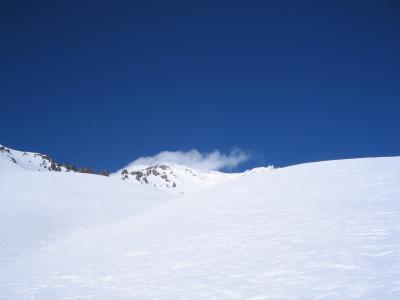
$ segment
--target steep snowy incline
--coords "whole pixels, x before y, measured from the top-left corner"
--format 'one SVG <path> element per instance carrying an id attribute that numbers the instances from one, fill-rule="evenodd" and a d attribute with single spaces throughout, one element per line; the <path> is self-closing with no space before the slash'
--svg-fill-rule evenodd
<path id="1" fill-rule="evenodd" d="M 375 158 L 314 163 L 274 170 L 262 169 L 245 174 L 199 193 L 176 200 L 123 221 L 91 229 L 59 241 L 36 253 L 22 256 L 12 264 L 0 270 L 0 290 L 4 299 L 261 299 L 400 299 L 400 158 Z"/>

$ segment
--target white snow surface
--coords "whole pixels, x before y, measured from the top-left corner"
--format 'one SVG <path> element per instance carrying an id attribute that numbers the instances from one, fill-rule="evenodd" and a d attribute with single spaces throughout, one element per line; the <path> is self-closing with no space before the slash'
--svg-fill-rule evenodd
<path id="1" fill-rule="evenodd" d="M 58 172 L 34 172 L 23 169 L 11 162 L 0 163 L 0 270 L 3 263 L 10 262 L 14 257 L 47 245 L 48 243 L 59 239 L 70 233 L 76 232 L 95 225 L 102 225 L 128 218 L 137 213 L 171 199 L 171 196 L 155 191 L 146 187 L 125 185 L 122 181 L 102 176 L 76 173 Z"/>
<path id="2" fill-rule="evenodd" d="M 400 157 L 345 160 L 313 163 L 278 169 L 258 169 L 180 197 L 146 186 L 127 184 L 118 179 L 84 174 L 47 172 L 43 173 L 0 167 L 0 299 L 349 299 L 400 299 Z"/>

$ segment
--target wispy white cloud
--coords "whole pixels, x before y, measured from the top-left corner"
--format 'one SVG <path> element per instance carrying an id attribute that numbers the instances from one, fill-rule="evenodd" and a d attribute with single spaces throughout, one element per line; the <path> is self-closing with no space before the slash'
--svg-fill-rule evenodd
<path id="1" fill-rule="evenodd" d="M 227 153 L 223 153 L 218 150 L 208 153 L 202 153 L 195 149 L 190 150 L 185 152 L 181 151 L 164 151 L 152 156 L 140 157 L 127 166 L 129 167 L 145 167 L 151 165 L 162 163 L 175 163 L 202 170 L 212 170 L 231 169 L 249 159 L 249 155 L 238 147 Z"/>

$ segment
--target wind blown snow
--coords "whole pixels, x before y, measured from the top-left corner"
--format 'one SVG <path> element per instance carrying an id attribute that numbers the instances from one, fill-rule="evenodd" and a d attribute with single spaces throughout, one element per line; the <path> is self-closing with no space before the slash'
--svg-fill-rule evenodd
<path id="1" fill-rule="evenodd" d="M 202 153 L 195 149 L 190 150 L 186 152 L 180 151 L 163 151 L 153 156 L 147 156 L 141 157 L 129 164 L 126 168 L 131 168 L 135 167 L 140 168 L 162 163 L 174 163 L 201 170 L 215 171 L 225 169 L 231 169 L 235 167 L 249 159 L 249 154 L 239 148 L 235 148 L 230 153 L 226 154 L 222 153 L 218 150 L 208 153 Z"/>

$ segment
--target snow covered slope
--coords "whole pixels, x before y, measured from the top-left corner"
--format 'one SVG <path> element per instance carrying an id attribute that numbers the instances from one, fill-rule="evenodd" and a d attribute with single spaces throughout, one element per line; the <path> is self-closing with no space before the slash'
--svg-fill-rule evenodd
<path id="1" fill-rule="evenodd" d="M 0 145 L 0 168 L 4 169 L 7 168 L 13 168 L 10 163 L 14 164 L 21 168 L 28 170 L 35 171 L 71 171 L 75 171 L 73 165 L 66 165 L 60 164 L 51 159 L 49 156 L 38 153 L 28 152 L 24 152 L 11 149 L 4 146 Z"/>
<path id="2" fill-rule="evenodd" d="M 96 175 L 64 172 L 35 172 L 19 167 L 22 165 L 6 160 L 0 160 L 0 271 L 3 265 L 13 260 L 17 255 L 33 251 L 65 236 L 88 227 L 106 224 L 124 219 L 169 200 L 174 199 L 169 195 L 146 187 L 125 185 L 122 181 Z M 0 300 L 2 298 L 0 286 Z"/>
<path id="3" fill-rule="evenodd" d="M 143 185 L 143 184 L 152 186 L 156 188 L 172 192 L 178 194 L 194 193 L 206 188 L 226 181 L 235 177 L 239 174 L 216 172 L 218 171 L 203 171 L 197 170 L 184 166 L 172 163 L 164 163 L 151 166 L 129 166 L 111 175 L 120 178 L 125 181 Z"/>
<path id="4" fill-rule="evenodd" d="M 308 164 L 279 169 L 258 169 L 172 201 L 154 200 L 161 204 L 143 209 L 129 208 L 129 199 L 133 206 L 148 202 L 149 190 L 163 198 L 160 190 L 126 184 L 112 178 L 68 173 L 49 173 L 39 179 L 20 174 L 10 177 L 0 176 L 1 206 L 0 228 L 7 225 L 8 238 L 1 240 L 2 246 L 12 244 L 18 246 L 39 236 L 42 240 L 42 229 L 25 231 L 27 220 L 47 220 L 43 228 L 55 227 L 70 228 L 57 233 L 57 239 L 46 239 L 43 245 L 7 261 L 0 269 L 0 299 L 400 299 L 400 157 L 333 161 Z M 92 220 L 89 224 L 75 220 L 76 212 L 79 220 L 88 218 Z M 29 207 L 25 214 L 18 214 L 25 206 Z M 64 219 L 71 220 L 72 226 L 63 224 Z M 40 188 L 41 184 L 48 181 L 50 185 Z M 101 180 L 89 183 L 86 178 Z M 60 212 L 51 219 L 54 210 Z M 50 194 L 45 191 L 55 188 Z"/>

